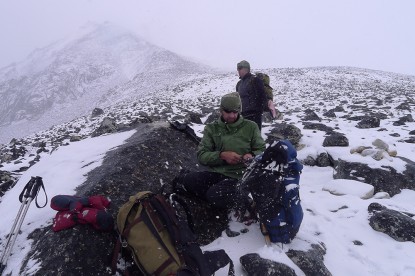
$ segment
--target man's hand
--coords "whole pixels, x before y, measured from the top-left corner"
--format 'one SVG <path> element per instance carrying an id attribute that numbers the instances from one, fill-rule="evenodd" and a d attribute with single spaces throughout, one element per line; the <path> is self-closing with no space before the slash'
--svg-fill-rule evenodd
<path id="1" fill-rule="evenodd" d="M 244 157 L 242 157 L 244 162 L 248 161 L 253 158 L 253 155 L 251 153 L 247 153 L 242 156 Z"/>
<path id="2" fill-rule="evenodd" d="M 271 112 L 273 118 L 275 119 L 276 117 L 276 111 L 275 106 L 272 100 L 269 100 L 268 103 L 268 107 Z"/>
<path id="3" fill-rule="evenodd" d="M 235 165 L 240 163 L 243 162 L 243 157 L 235 152 L 231 151 L 224 151 L 220 153 L 220 157 L 221 159 L 226 161 L 228 164 Z"/>

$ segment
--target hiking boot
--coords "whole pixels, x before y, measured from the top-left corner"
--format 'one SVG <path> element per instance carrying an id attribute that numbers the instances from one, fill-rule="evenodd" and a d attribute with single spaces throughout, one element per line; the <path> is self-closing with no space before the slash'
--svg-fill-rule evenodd
<path id="1" fill-rule="evenodd" d="M 252 199 L 249 198 L 247 203 L 245 209 L 240 210 L 236 210 L 234 214 L 238 222 L 243 223 L 246 225 L 250 225 L 253 223 L 258 221 L 257 214 L 255 208 L 255 204 Z"/>

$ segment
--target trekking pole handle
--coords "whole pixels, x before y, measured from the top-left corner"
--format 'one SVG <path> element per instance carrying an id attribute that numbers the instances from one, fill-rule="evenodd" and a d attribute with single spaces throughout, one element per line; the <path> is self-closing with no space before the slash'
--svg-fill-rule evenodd
<path id="1" fill-rule="evenodd" d="M 36 178 L 35 177 L 31 177 L 31 178 L 27 184 L 26 184 L 21 193 L 19 196 L 19 201 L 22 202 L 23 202 L 23 198 L 26 199 L 29 197 L 30 197 L 32 188 L 35 183 Z"/>
<path id="2" fill-rule="evenodd" d="M 42 178 L 38 176 L 35 177 L 35 182 L 30 192 L 30 196 L 31 198 L 35 198 L 43 184 Z"/>

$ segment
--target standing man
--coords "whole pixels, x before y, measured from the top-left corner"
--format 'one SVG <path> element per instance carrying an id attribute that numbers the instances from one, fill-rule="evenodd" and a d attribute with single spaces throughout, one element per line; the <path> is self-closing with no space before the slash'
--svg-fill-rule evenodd
<path id="1" fill-rule="evenodd" d="M 240 80 L 238 82 L 236 86 L 236 90 L 239 94 L 241 98 L 242 104 L 242 114 L 244 118 L 255 122 L 258 126 L 260 131 L 262 126 L 262 113 L 268 102 L 263 82 L 261 79 L 250 73 L 250 66 L 249 62 L 243 60 L 237 64 L 237 69 Z"/>
<path id="2" fill-rule="evenodd" d="M 255 123 L 246 119 L 240 114 L 241 108 L 241 101 L 238 93 L 235 92 L 225 95 L 221 98 L 220 111 L 221 116 L 218 120 L 205 126 L 203 137 L 198 147 L 197 156 L 198 160 L 201 164 L 209 167 L 210 171 L 196 172 L 190 172 L 179 175 L 173 182 L 175 191 L 181 193 L 188 193 L 203 199 L 216 208 L 232 208 L 237 204 L 236 185 L 241 178 L 246 167 L 245 162 L 257 155 L 261 153 L 265 150 L 265 143 L 261 136 L 260 132 Z"/>

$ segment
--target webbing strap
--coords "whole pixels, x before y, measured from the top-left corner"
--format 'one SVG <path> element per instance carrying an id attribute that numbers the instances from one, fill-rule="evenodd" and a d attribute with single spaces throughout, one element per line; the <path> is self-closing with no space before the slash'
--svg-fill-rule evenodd
<path id="1" fill-rule="evenodd" d="M 156 275 L 161 275 L 161 274 L 163 271 L 165 269 L 171 264 L 174 262 L 172 258 L 168 258 L 154 273 Z"/>
<path id="2" fill-rule="evenodd" d="M 117 264 L 119 253 L 121 250 L 121 242 L 119 238 L 118 238 L 114 247 L 112 258 L 111 264 L 111 268 L 112 274 L 115 274 L 116 270 Z"/>
<path id="3" fill-rule="evenodd" d="M 150 199 L 143 201 L 142 204 L 145 209 L 150 217 L 156 228 L 158 232 L 162 231 L 162 230 L 164 227 L 158 216 L 156 212 L 149 202 L 151 199 L 150 197 Z"/>
<path id="4" fill-rule="evenodd" d="M 127 237 L 129 234 L 132 228 L 133 227 L 137 224 L 141 222 L 143 220 L 140 214 L 135 220 L 131 223 L 123 230 L 122 235 L 123 237 Z M 143 210 L 142 211 L 143 213 Z"/>
<path id="5" fill-rule="evenodd" d="M 169 258 L 173 259 L 175 262 L 174 257 L 162 239 L 159 233 L 152 223 L 150 218 L 147 212 L 147 208 L 151 208 L 147 205 L 147 207 L 143 204 L 144 208 L 145 206 L 145 211 L 143 211 L 142 215 L 143 221 L 147 226 L 153 235 L 164 249 L 169 255 Z"/>

